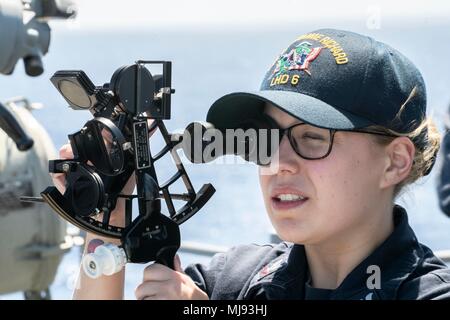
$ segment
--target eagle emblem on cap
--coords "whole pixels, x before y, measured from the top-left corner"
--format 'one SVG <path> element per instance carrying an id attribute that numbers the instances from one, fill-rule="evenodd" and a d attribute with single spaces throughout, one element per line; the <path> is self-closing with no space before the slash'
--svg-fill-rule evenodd
<path id="1" fill-rule="evenodd" d="M 310 63 L 317 58 L 321 51 L 322 47 L 311 48 L 312 44 L 306 41 L 303 41 L 294 48 L 288 52 L 280 56 L 276 62 L 276 66 L 273 71 L 273 74 L 276 76 L 287 72 L 291 70 L 302 70 L 311 75 L 310 71 L 308 70 Z"/>

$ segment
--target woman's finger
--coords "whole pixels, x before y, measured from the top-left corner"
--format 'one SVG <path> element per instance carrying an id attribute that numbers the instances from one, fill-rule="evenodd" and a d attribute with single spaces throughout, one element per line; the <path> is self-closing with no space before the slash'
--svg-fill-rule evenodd
<path id="1" fill-rule="evenodd" d="M 64 173 L 50 173 L 53 183 L 60 193 L 64 194 L 66 187 L 65 185 L 66 181 L 66 177 Z M 73 152 L 70 144 L 64 144 L 59 150 L 59 155 L 60 159 L 72 159 L 73 157 Z"/>
<path id="2" fill-rule="evenodd" d="M 174 258 L 174 265 L 175 271 L 180 272 L 184 273 L 183 272 L 183 268 L 182 270 L 181 262 L 180 258 L 178 254 L 176 254 Z"/>
<path id="3" fill-rule="evenodd" d="M 66 144 L 62 146 L 59 151 L 59 155 L 61 159 L 73 159 L 74 155 L 70 144 Z"/>
<path id="4" fill-rule="evenodd" d="M 157 263 L 153 263 L 145 268 L 144 271 L 143 277 L 143 281 L 166 281 L 170 279 L 173 275 L 174 271 L 166 266 Z"/>
<path id="5" fill-rule="evenodd" d="M 66 181 L 65 174 L 61 173 L 55 173 L 57 174 L 50 173 L 53 183 L 58 190 L 59 192 L 63 194 L 65 191 L 65 185 Z"/>
<path id="6" fill-rule="evenodd" d="M 152 298 L 152 299 L 156 298 L 159 294 L 163 292 L 164 288 L 164 283 L 167 281 L 158 282 L 160 281 L 146 281 L 142 283 L 135 289 L 135 295 L 137 300 L 142 300 L 146 298 Z"/>

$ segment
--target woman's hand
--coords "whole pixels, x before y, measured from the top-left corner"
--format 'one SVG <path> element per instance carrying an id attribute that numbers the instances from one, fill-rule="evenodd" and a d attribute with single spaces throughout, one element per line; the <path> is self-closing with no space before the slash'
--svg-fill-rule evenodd
<path id="1" fill-rule="evenodd" d="M 136 288 L 135 295 L 138 300 L 208 300 L 207 294 L 200 289 L 193 281 L 190 277 L 183 272 L 181 267 L 181 263 L 178 255 L 176 255 L 174 261 L 175 271 L 161 264 L 155 263 L 146 267 L 144 271 L 143 282 Z"/>
<path id="2" fill-rule="evenodd" d="M 65 174 L 63 173 L 50 173 L 52 179 L 55 186 L 61 194 L 64 194 L 66 187 L 65 185 L 66 181 Z M 60 148 L 59 153 L 59 158 L 65 160 L 69 159 L 73 159 L 73 154 L 72 149 L 70 144 L 65 144 Z"/>
<path id="3" fill-rule="evenodd" d="M 111 213 L 110 223 L 118 227 L 124 227 L 125 221 L 124 223 L 125 215 L 124 216 L 125 208 L 125 199 L 120 197 L 117 201 L 115 209 Z M 52 180 L 55 186 L 61 194 L 64 194 L 66 187 L 66 178 L 65 173 L 51 173 Z M 67 160 L 69 159 L 73 159 L 74 155 L 70 144 L 69 143 L 62 146 L 59 151 L 59 158 Z M 133 173 L 120 193 L 127 195 L 129 195 L 133 193 L 136 183 L 135 178 L 135 174 Z M 105 130 L 102 130 L 102 135 L 106 148 L 108 149 L 112 142 L 112 137 L 109 131 Z M 149 132 L 149 137 L 151 137 L 156 130 L 156 128 Z M 150 127 L 154 120 L 148 120 L 148 126 Z M 97 219 L 101 219 L 101 214 L 95 218 Z M 88 161 L 88 164 L 92 165 L 92 163 Z"/>
<path id="4" fill-rule="evenodd" d="M 117 201 L 115 209 L 111 213 L 110 224 L 114 225 L 118 227 L 124 227 L 125 221 L 125 199 L 120 197 Z M 66 178 L 64 173 L 53 173 L 51 175 L 53 182 L 55 186 L 61 194 L 64 194 L 66 187 Z M 73 159 L 73 154 L 72 149 L 70 144 L 65 144 L 60 148 L 59 155 L 60 159 Z M 135 187 L 135 176 L 133 173 L 126 184 L 122 190 L 121 194 L 132 194 Z M 101 215 L 94 217 L 101 220 L 102 216 Z M 90 162 L 87 163 L 90 164 Z"/>
<path id="5" fill-rule="evenodd" d="M 51 173 L 52 180 L 55 186 L 61 194 L 64 194 L 66 188 L 65 184 L 66 182 L 65 173 Z M 60 159 L 68 160 L 69 159 L 73 159 L 74 155 L 70 144 L 66 144 L 61 147 L 59 151 L 59 155 Z M 132 175 L 125 186 L 122 191 L 123 194 L 130 194 L 133 192 L 135 185 L 135 180 L 134 175 Z M 88 164 L 92 164 L 89 161 Z"/>
<path id="6" fill-rule="evenodd" d="M 65 185 L 66 181 L 64 173 L 55 173 L 51 175 L 52 179 L 55 186 L 61 194 L 64 194 L 66 188 Z M 69 143 L 62 146 L 59 151 L 59 158 L 67 160 L 69 159 L 73 159 L 74 155 L 70 144 Z M 135 187 L 135 178 L 134 174 L 133 174 L 123 189 L 121 194 L 132 194 Z M 107 149 L 110 145 L 112 140 L 111 134 L 106 130 L 102 130 L 102 135 Z M 157 128 L 155 128 L 149 132 L 149 139 L 153 135 Z M 153 120 L 148 119 L 148 126 L 151 127 Z M 87 163 L 92 165 L 90 162 Z"/>

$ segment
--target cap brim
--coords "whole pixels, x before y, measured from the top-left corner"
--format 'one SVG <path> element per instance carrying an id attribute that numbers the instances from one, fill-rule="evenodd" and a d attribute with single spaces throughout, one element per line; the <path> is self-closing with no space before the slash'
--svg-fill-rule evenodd
<path id="1" fill-rule="evenodd" d="M 342 130 L 348 130 L 366 127 L 375 124 L 366 119 L 345 111 L 341 110 L 313 97 L 301 93 L 286 91 L 266 91 L 244 92 L 237 92 L 225 95 L 214 102 L 207 114 L 207 121 L 211 123 L 217 128 L 221 129 L 234 128 L 238 128 L 240 123 L 251 117 L 256 117 L 261 114 L 266 103 L 270 103 L 294 117 L 302 121 L 319 127 Z"/>

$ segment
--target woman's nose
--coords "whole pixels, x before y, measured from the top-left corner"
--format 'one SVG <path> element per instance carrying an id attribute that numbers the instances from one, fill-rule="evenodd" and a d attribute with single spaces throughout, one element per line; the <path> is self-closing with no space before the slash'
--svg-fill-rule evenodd
<path id="1" fill-rule="evenodd" d="M 299 157 L 294 150 L 291 145 L 287 135 L 284 135 L 282 138 L 278 149 L 274 155 L 271 162 L 271 171 L 277 174 L 293 174 L 299 171 Z"/>

